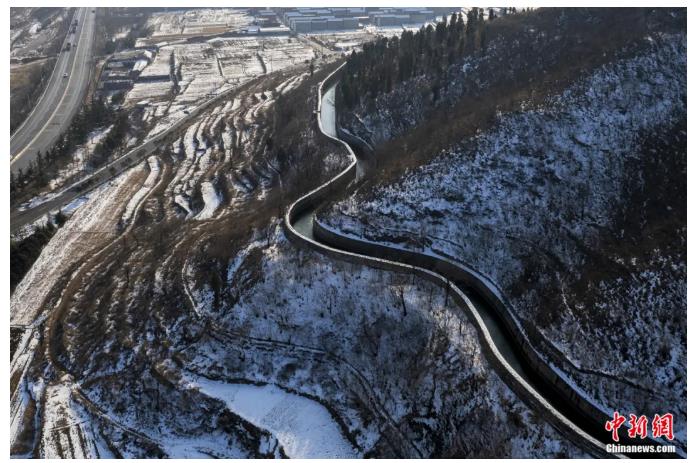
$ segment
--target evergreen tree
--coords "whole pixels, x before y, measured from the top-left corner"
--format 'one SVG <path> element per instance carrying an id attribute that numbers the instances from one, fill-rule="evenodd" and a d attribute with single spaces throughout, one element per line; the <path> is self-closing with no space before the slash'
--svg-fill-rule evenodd
<path id="1" fill-rule="evenodd" d="M 63 213 L 62 209 L 60 209 L 54 218 L 55 222 L 56 223 L 58 227 L 62 227 L 67 220 L 67 216 Z M 50 222 L 51 221 L 47 222 L 50 223 Z"/>
<path id="2" fill-rule="evenodd" d="M 467 10 L 465 22 L 462 12 L 454 12 L 435 25 L 427 24 L 415 32 L 408 30 L 397 36 L 391 38 L 381 37 L 374 41 L 364 44 L 361 52 L 352 51 L 348 58 L 338 94 L 340 103 L 348 109 L 352 108 L 365 98 L 375 99 L 379 94 L 391 92 L 394 86 L 421 75 L 428 75 L 439 82 L 438 88 L 434 90 L 433 98 L 438 98 L 445 70 L 467 54 L 485 49 L 488 41 L 487 22 L 498 19 L 496 11 L 490 7 L 488 11 L 475 7 Z"/>

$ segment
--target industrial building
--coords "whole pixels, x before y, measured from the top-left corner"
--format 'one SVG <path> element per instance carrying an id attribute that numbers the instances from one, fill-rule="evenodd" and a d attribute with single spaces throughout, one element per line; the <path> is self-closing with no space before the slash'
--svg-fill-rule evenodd
<path id="1" fill-rule="evenodd" d="M 436 15 L 434 11 L 424 8 L 382 8 L 375 11 L 370 11 L 368 15 L 370 23 L 376 26 L 399 26 L 407 24 L 422 24 L 428 21 L 435 21 Z"/>
<path id="2" fill-rule="evenodd" d="M 293 33 L 304 33 L 328 31 L 353 30 L 368 24 L 379 26 L 399 26 L 409 24 L 423 24 L 429 21 L 435 21 L 438 10 L 421 7 L 393 8 L 336 7 L 338 8 L 293 8 L 281 10 L 278 15 Z M 451 12 L 454 8 L 446 8 Z M 445 11 L 439 14 L 445 14 Z"/>

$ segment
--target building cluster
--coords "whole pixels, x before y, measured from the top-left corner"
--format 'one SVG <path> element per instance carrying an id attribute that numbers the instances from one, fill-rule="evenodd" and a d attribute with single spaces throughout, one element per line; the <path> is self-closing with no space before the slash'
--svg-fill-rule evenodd
<path id="1" fill-rule="evenodd" d="M 98 86 L 98 90 L 103 91 L 123 90 L 130 89 L 139 76 L 142 71 L 152 60 L 154 56 L 154 52 L 147 50 L 135 50 L 131 51 L 126 51 L 114 54 L 106 63 L 102 72 Z"/>
<path id="2" fill-rule="evenodd" d="M 269 9 L 256 10 L 250 9 L 249 12 L 254 14 L 255 20 L 254 26 L 255 25 L 262 27 L 275 27 L 281 25 L 277 20 L 277 14 L 273 10 Z"/>
<path id="3" fill-rule="evenodd" d="M 433 10 L 424 8 L 379 8 L 378 10 L 369 12 L 369 23 L 376 26 L 398 26 L 410 24 L 422 24 L 428 21 L 435 21 L 436 15 Z"/>
<path id="4" fill-rule="evenodd" d="M 399 26 L 415 24 L 420 25 L 430 21 L 435 21 L 436 17 L 454 11 L 456 8 L 433 8 L 419 7 L 397 8 L 364 7 L 352 8 L 331 8 L 294 8 L 284 9 L 280 12 L 279 16 L 292 31 L 299 34 L 303 33 L 327 31 L 336 31 L 354 29 L 368 25 L 381 26 Z"/>
<path id="5" fill-rule="evenodd" d="M 327 31 L 352 30 L 368 25 L 381 26 L 399 26 L 416 24 L 421 25 L 431 21 L 435 21 L 436 17 L 457 10 L 457 8 L 397 7 L 327 7 L 323 8 L 296 8 L 280 9 L 278 16 L 291 31 L 297 33 L 305 33 Z"/>
<path id="6" fill-rule="evenodd" d="M 365 8 L 352 8 L 345 7 L 341 8 L 298 8 L 285 10 L 282 15 L 284 22 L 293 32 L 300 33 L 305 33 L 332 30 L 340 30 L 355 29 L 359 27 L 359 19 L 367 16 Z"/>

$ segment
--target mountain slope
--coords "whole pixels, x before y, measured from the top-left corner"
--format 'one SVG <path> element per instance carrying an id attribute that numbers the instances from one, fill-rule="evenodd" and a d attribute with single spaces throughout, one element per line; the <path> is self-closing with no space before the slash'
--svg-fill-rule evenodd
<path id="1" fill-rule="evenodd" d="M 648 33 L 614 54 L 613 59 L 579 78 L 559 94 L 530 100 L 525 111 L 498 112 L 485 131 L 472 137 L 451 128 L 444 140 L 458 140 L 440 151 L 436 139 L 426 151 L 427 138 L 412 139 L 431 124 L 426 120 L 400 138 L 391 114 L 407 113 L 401 103 L 410 87 L 406 84 L 375 100 L 379 110 L 365 113 L 367 104 L 341 116 L 348 129 L 375 145 L 373 174 L 353 197 L 336 204 L 321 220 L 344 233 L 454 257 L 489 276 L 509 299 L 536 347 L 558 365 L 583 393 L 605 409 L 640 414 L 675 413 L 679 444 L 685 448 L 686 338 L 685 311 L 685 198 L 686 33 Z M 419 151 L 410 157 L 406 151 L 401 152 L 409 171 L 400 180 L 388 181 L 403 161 L 388 162 L 392 147 L 410 147 Z M 447 84 L 450 92 L 468 82 L 465 76 Z M 422 159 L 433 159 L 421 167 L 412 167 Z M 394 108 L 391 112 L 381 110 L 380 104 Z"/>

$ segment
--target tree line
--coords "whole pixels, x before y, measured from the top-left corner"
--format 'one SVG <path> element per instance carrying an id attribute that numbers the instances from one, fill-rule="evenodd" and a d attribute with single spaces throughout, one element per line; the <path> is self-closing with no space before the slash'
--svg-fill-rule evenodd
<path id="1" fill-rule="evenodd" d="M 429 75 L 440 76 L 449 65 L 459 61 L 465 56 L 486 47 L 487 43 L 486 22 L 496 19 L 496 11 L 490 8 L 486 16 L 482 8 L 473 8 L 468 11 L 466 24 L 461 13 L 453 13 L 448 20 L 447 15 L 434 26 L 430 24 L 415 32 L 407 30 L 398 37 L 382 37 L 373 42 L 364 44 L 362 52 L 353 51 L 347 60 L 346 68 L 339 87 L 340 102 L 346 109 L 351 109 L 360 103 L 363 97 L 375 98 L 378 94 L 389 93 L 395 85 L 421 75 Z M 516 8 L 504 8 L 501 15 L 516 13 Z"/>
<path id="2" fill-rule="evenodd" d="M 99 34 L 97 38 L 96 54 L 105 55 L 125 50 L 134 48 L 136 43 L 137 39 L 147 37 L 152 31 L 146 25 L 150 12 L 148 8 L 132 8 L 128 9 L 120 8 L 106 8 L 99 11 L 99 16 L 97 16 L 97 30 Z M 123 28 L 129 29 L 124 37 L 115 38 Z"/>
<path id="3" fill-rule="evenodd" d="M 49 219 L 45 225 L 37 227 L 31 235 L 19 241 L 10 240 L 10 261 L 11 293 L 16 287 L 28 271 L 39 256 L 43 248 L 49 241 L 55 233 L 65 222 L 67 218 L 60 210 L 54 219 L 55 225 Z"/>

